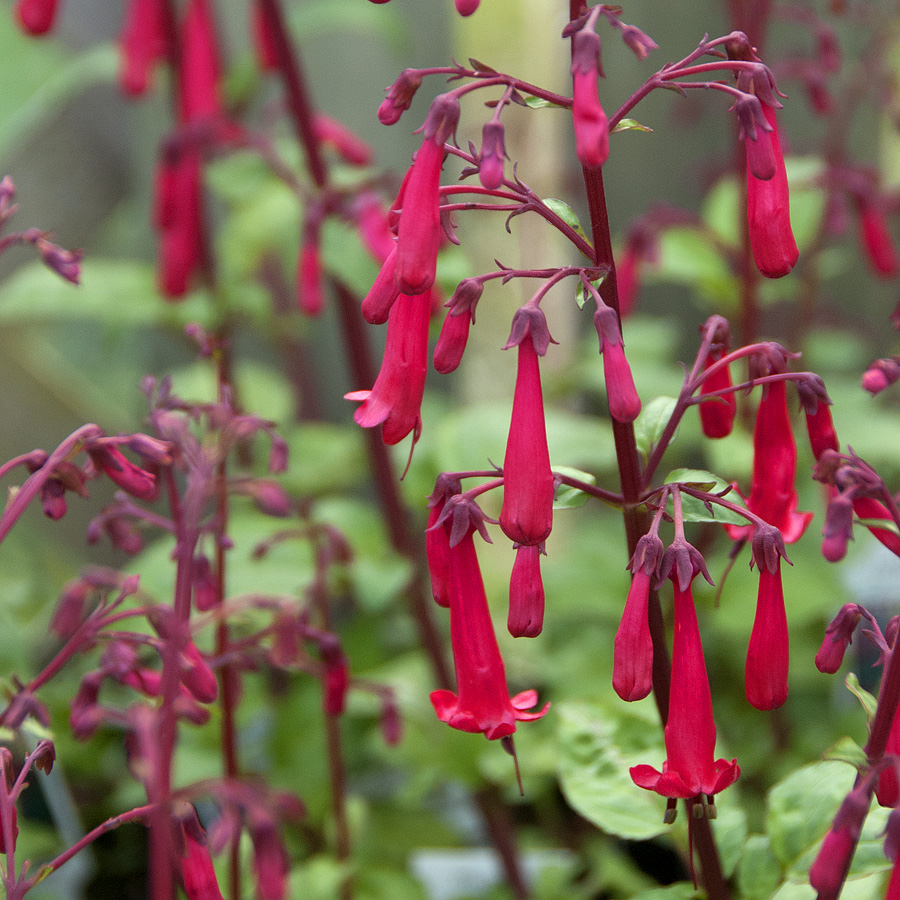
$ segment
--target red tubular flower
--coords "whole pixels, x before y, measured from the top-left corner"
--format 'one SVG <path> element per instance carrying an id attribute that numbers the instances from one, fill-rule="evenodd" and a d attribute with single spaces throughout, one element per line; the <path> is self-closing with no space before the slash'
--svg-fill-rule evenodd
<path id="1" fill-rule="evenodd" d="M 675 603 L 674 610 L 674 636 L 669 713 L 664 732 L 667 757 L 661 773 L 648 764 L 630 768 L 631 777 L 638 786 L 671 798 L 711 797 L 732 784 L 739 776 L 740 770 L 736 760 L 714 759 L 716 736 L 710 689 L 690 584 L 682 591 L 677 577 L 673 577 Z"/>
<path id="2" fill-rule="evenodd" d="M 770 141 L 776 162 L 776 171 L 773 177 L 767 180 L 758 179 L 751 170 L 751 157 L 747 154 L 748 215 L 750 242 L 755 262 L 761 273 L 767 277 L 776 278 L 786 275 L 791 271 L 799 256 L 790 223 L 789 191 L 785 167 L 779 139 L 775 110 L 763 105 L 764 114 L 772 132 L 759 131 L 757 142 Z"/>
<path id="3" fill-rule="evenodd" d="M 396 245 L 393 245 L 390 253 L 383 263 L 379 273 L 361 304 L 361 311 L 364 318 L 371 324 L 382 324 L 387 321 L 391 310 L 400 293 L 395 280 L 396 256 Z"/>
<path id="4" fill-rule="evenodd" d="M 853 497 L 853 510 L 860 519 L 879 519 L 892 521 L 891 515 L 885 506 L 873 498 L 861 497 Z M 889 530 L 871 526 L 867 526 L 872 535 L 897 556 L 900 556 L 900 540 L 895 533 Z"/>
<path id="5" fill-rule="evenodd" d="M 120 60 L 119 85 L 125 96 L 136 97 L 147 93 L 154 64 L 165 56 L 166 44 L 163 20 L 163 12 L 159 0 L 131 0 L 127 9 L 125 21 L 119 36 Z"/>
<path id="6" fill-rule="evenodd" d="M 192 277 L 199 267 L 203 258 L 201 189 L 201 164 L 197 151 L 189 150 L 182 153 L 176 162 L 163 160 L 158 171 L 157 182 L 157 226 L 160 230 L 159 243 L 159 271 L 160 291 L 168 299 L 182 298 L 189 288 Z"/>
<path id="7" fill-rule="evenodd" d="M 812 518 L 812 513 L 796 513 L 797 493 L 794 485 L 796 472 L 797 453 L 788 412 L 785 383 L 781 381 L 768 384 L 766 393 L 759 403 L 754 434 L 754 458 L 751 491 L 747 504 L 751 511 L 781 531 L 785 543 L 794 543 L 802 536 Z M 748 536 L 751 526 L 726 526 L 726 530 L 733 539 Z"/>
<path id="8" fill-rule="evenodd" d="M 731 434 L 737 406 L 734 392 L 702 402 L 698 406 L 704 436 L 714 439 L 723 438 Z M 710 393 L 732 387 L 732 382 L 729 367 L 725 366 L 712 374 L 703 383 L 703 393 Z M 726 349 L 708 353 L 704 368 L 708 369 L 725 355 Z"/>
<path id="9" fill-rule="evenodd" d="M 447 689 L 431 692 L 430 698 L 438 718 L 452 727 L 466 732 L 483 733 L 490 741 L 515 733 L 517 721 L 529 721 L 541 718 L 549 707 L 549 703 L 536 712 L 527 712 L 537 701 L 537 691 L 529 690 L 509 698 L 504 666 L 494 632 L 473 539 L 471 527 L 459 542 L 451 548 L 450 569 L 450 604 L 451 638 L 457 684 L 457 695 Z"/>
<path id="10" fill-rule="evenodd" d="M 464 17 L 472 15 L 478 8 L 480 4 L 480 0 L 455 0 L 455 5 L 458 13 Z"/>
<path id="11" fill-rule="evenodd" d="M 373 157 L 373 151 L 369 144 L 364 141 L 342 123 L 322 113 L 317 113 L 315 118 L 314 125 L 317 138 L 322 142 L 334 148 L 343 161 L 350 165 L 364 167 L 371 164 Z"/>
<path id="12" fill-rule="evenodd" d="M 58 0 L 19 0 L 15 9 L 16 16 L 22 28 L 29 34 L 36 37 L 46 34 L 53 29 L 57 13 Z"/>
<path id="13" fill-rule="evenodd" d="M 789 640 L 780 569 L 780 557 L 776 554 L 772 565 L 754 555 L 759 569 L 760 580 L 755 617 L 748 648 L 745 671 L 745 688 L 748 701 L 757 709 L 768 710 L 778 708 L 786 701 L 788 692 Z"/>
<path id="14" fill-rule="evenodd" d="M 450 310 L 445 317 L 433 356 L 434 369 L 443 374 L 447 374 L 455 370 L 459 365 L 467 343 L 470 327 L 474 320 L 475 308 L 483 290 L 483 282 L 473 278 L 468 278 L 460 282 L 450 300 L 444 305 Z"/>
<path id="15" fill-rule="evenodd" d="M 344 398 L 363 402 L 354 415 L 354 419 L 361 427 L 373 427 L 383 423 L 382 438 L 386 444 L 396 444 L 412 431 L 416 441 L 421 429 L 420 407 L 423 396 L 427 367 L 428 317 L 429 312 L 427 297 L 401 294 L 390 310 L 384 356 L 380 372 L 372 389 L 348 393 Z"/>
<path id="16" fill-rule="evenodd" d="M 842 803 L 819 852 L 809 871 L 809 883 L 818 893 L 818 900 L 837 900 L 846 878 L 871 801 L 871 794 L 864 781 L 849 793 Z"/>
<path id="17" fill-rule="evenodd" d="M 877 782 L 875 791 L 878 802 L 883 807 L 892 808 L 900 804 L 900 786 L 898 782 L 896 765 L 888 765 L 881 773 Z M 885 754 L 900 757 L 900 717 L 895 713 L 885 748 Z"/>
<path id="18" fill-rule="evenodd" d="M 218 884 L 211 857 L 207 846 L 198 842 L 189 832 L 185 831 L 186 854 L 181 861 L 181 871 L 185 892 L 190 900 L 223 900 Z"/>
<path id="19" fill-rule="evenodd" d="M 603 360 L 608 402 L 611 416 L 618 421 L 625 423 L 635 421 L 641 409 L 641 402 L 635 387 L 632 374 L 626 357 L 618 319 L 614 310 L 601 302 L 598 295 L 598 307 L 593 317 L 594 325 L 598 333 Z"/>
<path id="20" fill-rule="evenodd" d="M 520 545 L 516 552 L 516 558 L 511 574 L 509 599 L 508 630 L 513 637 L 536 637 L 542 632 L 545 598 L 540 567 L 541 545 Z"/>
<path id="21" fill-rule="evenodd" d="M 88 449 L 88 453 L 97 469 L 103 472 L 120 488 L 138 499 L 153 501 L 158 495 L 158 485 L 155 475 L 139 467 L 126 458 L 117 448 L 109 445 L 96 445 Z"/>
<path id="22" fill-rule="evenodd" d="M 217 117 L 221 112 L 221 102 L 219 94 L 220 70 L 217 39 L 213 16 L 208 0 L 190 0 L 184 22 L 182 42 L 179 106 L 182 123 L 190 123 L 201 119 Z"/>
<path id="23" fill-rule="evenodd" d="M 321 262 L 319 240 L 320 231 L 317 224 L 304 229 L 304 238 L 298 262 L 297 274 L 298 294 L 298 307 L 303 314 L 312 317 L 320 315 L 324 307 L 323 274 Z"/>
<path id="24" fill-rule="evenodd" d="M 577 157 L 585 168 L 600 168 L 609 156 L 609 133 L 608 120 L 599 99 L 597 76 L 602 75 L 601 42 L 599 37 L 593 30 L 585 28 L 574 34 L 572 55 L 573 99 L 572 113 Z"/>
<path id="25" fill-rule="evenodd" d="M 900 271 L 900 264 L 884 211 L 876 197 L 870 196 L 856 196 L 856 203 L 859 219 L 861 244 L 872 269 L 877 276 L 886 279 L 894 278 Z"/>
<path id="26" fill-rule="evenodd" d="M 353 205 L 352 214 L 360 237 L 365 247 L 379 263 L 383 263 L 395 249 L 396 244 L 388 222 L 388 217 L 378 196 L 369 191 L 360 194 Z"/>
<path id="27" fill-rule="evenodd" d="M 500 121 L 490 120 L 483 125 L 481 153 L 479 159 L 479 179 L 484 187 L 491 190 L 498 189 L 502 183 L 504 171 L 504 160 L 506 156 L 504 138 L 504 126 Z"/>
<path id="28" fill-rule="evenodd" d="M 441 95 L 433 102 L 424 126 L 424 139 L 416 156 L 403 189 L 402 208 L 398 229 L 396 276 L 397 283 L 403 293 L 420 294 L 428 290 L 434 282 L 441 231 L 439 193 L 441 168 L 443 163 L 445 142 L 452 136 L 459 118 L 459 102 L 450 95 Z"/>
<path id="29" fill-rule="evenodd" d="M 277 832 L 274 822 L 258 817 L 256 821 L 250 821 L 249 828 L 253 849 L 253 864 L 257 896 L 262 900 L 284 900 L 286 893 L 286 883 L 289 866 L 287 855 Z"/>
<path id="30" fill-rule="evenodd" d="M 842 664 L 844 655 L 848 646 L 852 643 L 852 635 L 862 616 L 858 604 L 845 604 L 826 630 L 826 634 L 822 644 L 815 658 L 815 663 L 818 670 L 824 673 L 833 674 L 837 672 Z"/>
<path id="31" fill-rule="evenodd" d="M 507 348 L 518 343 L 518 370 L 504 464 L 504 496 L 500 517 L 501 528 L 510 540 L 519 544 L 539 544 L 547 538 L 552 528 L 552 509 L 554 488 L 546 434 L 538 355 L 546 351 L 549 335 L 543 314 L 538 308 L 523 308 L 516 314 Z"/>
<path id="32" fill-rule="evenodd" d="M 806 412 L 806 422 L 812 451 L 817 461 L 826 450 L 839 451 L 839 443 L 828 404 L 820 401 L 816 406 L 816 411 L 811 414 Z"/>

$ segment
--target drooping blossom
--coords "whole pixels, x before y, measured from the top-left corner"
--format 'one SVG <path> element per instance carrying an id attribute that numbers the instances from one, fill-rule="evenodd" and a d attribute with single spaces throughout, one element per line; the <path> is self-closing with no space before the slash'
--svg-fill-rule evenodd
<path id="1" fill-rule="evenodd" d="M 518 345 L 518 369 L 510 425 L 504 460 L 504 495 L 499 524 L 508 538 L 518 544 L 541 544 L 551 532 L 554 485 L 548 450 L 538 356 L 545 353 L 550 340 L 546 319 L 539 307 L 526 306 L 516 312 L 506 349 Z"/>
<path id="2" fill-rule="evenodd" d="M 395 124 L 401 117 L 403 112 L 409 108 L 416 92 L 421 85 L 423 78 L 422 74 L 414 69 L 409 68 L 403 71 L 394 83 L 386 89 L 387 96 L 381 103 L 377 112 L 377 116 L 380 122 L 385 125 Z"/>
<path id="3" fill-rule="evenodd" d="M 785 166 L 778 131 L 775 110 L 764 104 L 763 111 L 767 122 L 771 127 L 771 132 L 761 131 L 757 136 L 757 142 L 769 141 L 775 158 L 776 170 L 774 175 L 766 181 L 755 176 L 751 168 L 751 156 L 747 154 L 748 223 L 751 247 L 756 265 L 762 274 L 770 278 L 783 277 L 791 271 L 799 256 L 790 221 L 789 190 Z"/>
<path id="4" fill-rule="evenodd" d="M 601 58 L 601 39 L 592 28 L 583 28 L 574 34 L 572 55 L 573 99 L 572 114 L 576 145 L 576 154 L 583 167 L 591 169 L 600 168 L 609 156 L 609 132 L 608 119 L 600 102 L 597 77 L 603 74 Z"/>
<path id="5" fill-rule="evenodd" d="M 312 317 L 320 315 L 324 307 L 324 276 L 321 259 L 320 242 L 320 230 L 318 222 L 310 222 L 303 228 L 303 239 L 299 256 L 297 269 L 298 307 L 303 314 Z"/>
<path id="6" fill-rule="evenodd" d="M 208 847 L 196 839 L 190 831 L 186 830 L 184 835 L 185 849 L 185 854 L 181 859 L 181 873 L 185 892 L 189 900 L 223 900 Z"/>
<path id="7" fill-rule="evenodd" d="M 136 97 L 144 95 L 148 91 L 154 65 L 166 55 L 166 41 L 163 19 L 163 10 L 160 0 L 130 0 L 126 10 L 126 16 L 119 37 L 120 60 L 119 81 L 120 88 L 125 96 Z"/>
<path id="8" fill-rule="evenodd" d="M 503 664 L 492 623 L 473 538 L 474 529 L 470 527 L 463 537 L 451 547 L 450 570 L 450 609 L 451 639 L 458 692 L 438 690 L 431 693 L 430 698 L 438 718 L 452 727 L 466 732 L 483 733 L 491 741 L 515 733 L 517 721 L 531 721 L 542 717 L 549 707 L 549 703 L 536 712 L 528 712 L 537 702 L 537 692 L 530 689 L 510 698 Z"/>
<path id="9" fill-rule="evenodd" d="M 838 452 L 840 445 L 833 422 L 830 409 L 831 402 L 820 379 L 811 381 L 798 382 L 798 390 L 804 410 L 809 439 L 814 458 L 818 461 L 827 450 Z"/>
<path id="10" fill-rule="evenodd" d="M 444 305 L 448 310 L 433 355 L 433 363 L 436 371 L 446 375 L 455 370 L 460 363 L 467 343 L 470 327 L 475 320 L 475 309 L 483 291 L 483 282 L 475 278 L 466 278 L 458 284 L 451 299 Z"/>
<path id="11" fill-rule="evenodd" d="M 831 828 L 827 833 L 821 848 L 809 871 L 809 883 L 818 893 L 818 900 L 837 900 L 846 878 L 871 801 L 871 789 L 864 780 L 846 796 L 836 815 Z"/>
<path id="12" fill-rule="evenodd" d="M 877 196 L 870 193 L 855 196 L 860 230 L 860 241 L 871 268 L 876 275 L 885 279 L 895 278 L 900 270 L 900 263 L 884 210 Z"/>
<path id="13" fill-rule="evenodd" d="M 753 561 L 759 570 L 759 586 L 756 611 L 748 648 L 745 670 L 745 688 L 748 701 L 757 709 L 768 710 L 778 708 L 786 702 L 788 691 L 789 639 L 780 568 L 781 558 L 786 558 L 782 538 L 775 528 L 757 530 L 753 540 Z"/>
<path id="14" fill-rule="evenodd" d="M 443 94 L 433 101 L 423 128 L 424 139 L 416 155 L 403 189 L 402 209 L 398 226 L 397 257 L 395 275 L 400 291 L 409 294 L 422 294 L 434 283 L 441 232 L 439 187 L 445 142 L 453 136 L 459 117 L 459 101 L 451 94 Z"/>
<path id="15" fill-rule="evenodd" d="M 856 496 L 853 500 L 853 508 L 856 515 L 861 519 L 879 519 L 893 522 L 891 514 L 883 504 L 873 498 Z M 900 557 L 900 539 L 895 532 L 888 529 L 870 525 L 866 525 L 871 534 L 888 549 L 896 555 Z"/>
<path id="16" fill-rule="evenodd" d="M 705 436 L 714 439 L 724 438 L 731 433 L 737 408 L 736 398 L 733 391 L 718 397 L 703 401 L 698 405 L 702 429 Z M 733 387 L 729 366 L 725 365 L 715 371 L 704 380 L 701 391 L 705 394 Z M 709 369 L 727 353 L 727 346 L 712 350 L 707 356 L 703 370 Z"/>
<path id="17" fill-rule="evenodd" d="M 23 30 L 32 36 L 36 37 L 44 35 L 51 31 L 55 23 L 58 7 L 58 0 L 18 0 L 15 10 L 15 15 Z"/>
<path id="18" fill-rule="evenodd" d="M 289 869 L 288 857 L 278 834 L 275 823 L 269 818 L 258 814 L 248 824 L 253 850 L 253 866 L 257 896 L 262 900 L 284 900 L 287 892 L 287 877 Z"/>
<path id="19" fill-rule="evenodd" d="M 401 293 L 395 279 L 396 257 L 396 246 L 393 246 L 390 253 L 384 261 L 371 287 L 361 303 L 361 312 L 366 321 L 372 324 L 382 324 L 388 320 L 391 309 Z"/>
<path id="20" fill-rule="evenodd" d="M 410 296 L 401 294 L 391 308 L 388 320 L 387 337 L 382 365 L 373 389 L 350 392 L 344 398 L 363 402 L 354 415 L 354 420 L 362 427 L 382 426 L 382 439 L 387 444 L 396 444 L 412 431 L 416 441 L 421 429 L 420 408 L 424 390 L 427 367 L 428 320 L 428 301 L 426 295 Z"/>
<path id="21" fill-rule="evenodd" d="M 830 499 L 826 511 L 825 523 L 822 531 L 823 539 L 821 551 L 824 558 L 830 562 L 840 561 L 846 555 L 848 543 L 852 538 L 853 514 L 854 516 L 852 491 L 845 493 L 837 493 Z"/>
<path id="22" fill-rule="evenodd" d="M 635 420 L 641 409 L 641 402 L 636 390 L 631 370 L 624 352 L 624 344 L 618 319 L 615 310 L 603 303 L 597 294 L 597 309 L 593 318 L 594 325 L 597 330 L 604 367 L 604 376 L 610 413 L 613 418 L 620 422 L 627 423 Z"/>
<path id="23" fill-rule="evenodd" d="M 316 136 L 320 142 L 333 148 L 344 162 L 352 166 L 363 167 L 370 165 L 373 158 L 373 152 L 371 146 L 342 123 L 321 112 L 316 114 L 314 125 Z"/>
<path id="24" fill-rule="evenodd" d="M 676 569 L 673 573 L 674 597 L 674 633 L 669 710 L 664 736 L 667 757 L 660 772 L 648 764 L 630 768 L 631 777 L 638 786 L 670 798 L 699 799 L 703 807 L 716 794 L 736 781 L 741 772 L 736 760 L 714 759 L 716 735 L 710 690 L 694 603 L 689 583 L 683 587 Z"/>
<path id="25" fill-rule="evenodd" d="M 509 608 L 507 624 L 509 633 L 515 637 L 536 637 L 542 632 L 545 598 L 540 566 L 540 558 L 543 546 L 531 544 L 518 546 L 510 580 Z"/>
<path id="26" fill-rule="evenodd" d="M 900 785 L 898 785 L 897 768 L 896 762 L 892 762 L 882 770 L 876 783 L 875 792 L 879 805 L 888 808 L 892 808 L 900 804 Z M 895 713 L 885 747 L 885 755 L 895 757 L 900 761 L 900 717 Z"/>
<path id="27" fill-rule="evenodd" d="M 662 543 L 657 534 L 643 535 L 639 541 L 629 567 L 632 571 L 632 581 L 614 643 L 613 677 L 612 681 L 614 689 L 618 696 L 628 702 L 642 699 L 648 695 L 652 687 L 653 648 L 648 616 L 650 588 L 656 576 L 663 551 Z"/>
<path id="28" fill-rule="evenodd" d="M 900 379 L 900 361 L 896 358 L 885 358 L 876 360 L 869 366 L 862 378 L 862 385 L 863 389 L 875 396 Z"/>
<path id="29" fill-rule="evenodd" d="M 183 24 L 179 93 L 179 110 L 182 124 L 219 116 L 222 110 L 220 93 L 221 69 L 213 11 L 208 0 L 190 0 Z"/>
<path id="30" fill-rule="evenodd" d="M 821 646 L 815 657 L 816 666 L 822 673 L 835 674 L 841 666 L 846 649 L 852 642 L 853 633 L 862 616 L 861 608 L 856 604 L 845 604 L 828 627 Z"/>
<path id="31" fill-rule="evenodd" d="M 472 15 L 478 8 L 480 4 L 480 0 L 455 0 L 456 9 L 459 14 L 465 17 Z"/>
<path id="32" fill-rule="evenodd" d="M 96 444 L 88 448 L 88 453 L 95 467 L 106 475 L 120 488 L 138 499 L 152 501 L 158 496 L 158 483 L 155 475 L 136 465 L 126 458 L 116 447 L 106 444 Z"/>
<path id="33" fill-rule="evenodd" d="M 379 197 L 373 191 L 364 191 L 358 195 L 351 209 L 351 214 L 363 244 L 377 262 L 383 264 L 395 248 L 396 243 L 388 221 L 388 216 Z"/>
<path id="34" fill-rule="evenodd" d="M 616 261 L 616 280 L 621 318 L 626 319 L 633 311 L 637 302 L 641 286 L 641 270 L 645 263 L 654 259 L 656 255 L 655 237 L 650 227 L 644 222 L 639 220 L 629 227 L 622 250 Z"/>
<path id="35" fill-rule="evenodd" d="M 767 391 L 760 401 L 757 413 L 754 435 L 754 454 L 751 490 L 747 505 L 751 511 L 781 531 L 785 543 L 795 543 L 802 535 L 812 518 L 812 513 L 798 513 L 796 509 L 798 500 L 795 484 L 797 452 L 788 412 L 786 390 L 784 380 L 767 384 Z M 750 536 L 752 526 L 725 525 L 732 539 Z"/>
<path id="36" fill-rule="evenodd" d="M 461 492 L 461 484 L 459 478 L 441 473 L 436 482 L 434 491 L 429 498 L 429 513 L 426 531 L 426 554 L 434 601 L 441 607 L 450 608 L 450 534 L 438 521 L 443 513 L 445 504 L 449 498 Z"/>
<path id="37" fill-rule="evenodd" d="M 173 155 L 165 152 L 157 168 L 154 223 L 159 233 L 159 288 L 164 297 L 174 300 L 183 297 L 189 288 L 194 274 L 200 267 L 204 254 L 202 230 L 201 163 L 198 152 L 191 148 Z"/>
<path id="38" fill-rule="evenodd" d="M 479 160 L 479 180 L 484 187 L 490 190 L 497 190 L 502 184 L 504 172 L 504 160 L 506 156 L 504 137 L 504 127 L 501 121 L 492 119 L 484 124 L 482 134 L 482 145 Z"/>

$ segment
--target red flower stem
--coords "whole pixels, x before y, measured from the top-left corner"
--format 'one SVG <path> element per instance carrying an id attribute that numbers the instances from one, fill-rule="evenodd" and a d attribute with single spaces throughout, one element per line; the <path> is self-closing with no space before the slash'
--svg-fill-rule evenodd
<path id="1" fill-rule="evenodd" d="M 555 472 L 553 477 L 562 484 L 572 487 L 600 500 L 611 505 L 621 508 L 623 507 L 623 499 L 621 495 L 604 489 L 572 477 Z"/>
<path id="2" fill-rule="evenodd" d="M 572 108 L 572 98 L 561 95 L 505 74 L 496 72 L 483 72 L 459 66 L 456 67 L 434 67 L 414 70 L 422 76 L 446 74 L 458 77 L 465 77 L 489 80 L 492 83 L 500 83 L 505 84 L 512 88 L 565 108 Z"/>
<path id="3" fill-rule="evenodd" d="M 501 477 L 471 488 L 464 492 L 461 496 L 467 499 L 473 499 L 482 494 L 500 487 L 504 485 L 504 479 Z"/>
<path id="4" fill-rule="evenodd" d="M 602 298 L 621 318 L 608 214 L 601 168 L 589 169 L 582 167 L 590 216 L 595 265 L 608 265 L 609 273 L 600 288 Z M 657 592 L 650 591 L 648 616 L 654 652 L 653 667 L 653 693 L 663 725 L 667 720 L 671 667 Z M 626 504 L 637 504 L 643 487 L 640 458 L 637 450 L 633 425 L 612 420 L 612 424 L 623 495 Z M 708 819 L 694 820 L 694 838 L 700 860 L 702 879 L 709 900 L 729 900 L 730 891 L 723 874 L 713 834 Z M 626 505 L 623 510 L 629 558 L 633 555 L 640 537 L 647 532 L 649 525 L 647 512 L 636 505 Z M 570 21 L 586 12 L 586 0 L 569 0 Z"/>
<path id="5" fill-rule="evenodd" d="M 151 805 L 137 807 L 119 815 L 109 818 L 86 834 L 69 848 L 48 863 L 42 865 L 32 877 L 23 883 L 23 895 L 41 880 L 61 867 L 99 837 L 127 823 L 146 818 L 153 813 L 155 807 Z"/>

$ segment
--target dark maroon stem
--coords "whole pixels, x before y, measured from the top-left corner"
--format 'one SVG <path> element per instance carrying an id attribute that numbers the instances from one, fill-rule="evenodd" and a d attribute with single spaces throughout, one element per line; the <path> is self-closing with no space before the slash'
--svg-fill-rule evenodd
<path id="1" fill-rule="evenodd" d="M 599 289 L 604 302 L 615 310 L 621 320 L 615 268 L 602 169 L 582 168 L 589 210 L 595 264 L 609 266 L 609 273 Z M 658 596 L 654 590 L 650 596 L 648 616 L 654 652 L 653 675 L 654 698 L 663 724 L 667 721 L 671 668 Z M 623 496 L 627 504 L 637 504 L 642 490 L 642 471 L 632 423 L 619 423 L 613 419 L 612 423 Z M 699 856 L 703 883 L 709 900 L 729 900 L 730 892 L 724 877 L 709 821 L 705 818 L 694 821 L 694 842 Z M 623 511 L 629 557 L 633 554 L 639 539 L 649 528 L 648 514 L 635 505 L 626 506 Z M 570 0 L 570 21 L 587 11 L 586 0 Z"/>

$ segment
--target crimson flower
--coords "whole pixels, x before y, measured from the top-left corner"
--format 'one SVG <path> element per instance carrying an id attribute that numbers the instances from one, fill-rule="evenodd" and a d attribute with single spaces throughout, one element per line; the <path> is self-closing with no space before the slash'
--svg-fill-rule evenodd
<path id="1" fill-rule="evenodd" d="M 189 831 L 185 830 L 184 834 L 186 849 L 186 854 L 181 860 L 181 871 L 185 892 L 189 900 L 223 900 L 218 884 L 210 853 L 206 845 L 197 841 Z"/>
<path id="2" fill-rule="evenodd" d="M 836 673 L 842 664 L 844 655 L 848 646 L 852 643 L 852 635 L 862 616 L 862 608 L 856 604 L 845 604 L 826 630 L 825 637 L 815 658 L 816 667 L 822 672 L 832 674 Z"/>
<path id="3" fill-rule="evenodd" d="M 877 519 L 893 521 L 890 513 L 884 505 L 873 498 L 856 496 L 853 500 L 853 510 L 860 519 Z M 893 531 L 872 526 L 867 526 L 871 534 L 894 554 L 900 557 L 900 539 Z"/>
<path id="4" fill-rule="evenodd" d="M 748 648 L 745 671 L 745 688 L 748 701 L 757 709 L 768 710 L 780 707 L 786 700 L 788 691 L 789 639 L 780 568 L 780 561 L 785 552 L 782 540 L 775 528 L 754 537 L 753 558 L 759 571 L 760 579 L 755 617 Z"/>
<path id="5" fill-rule="evenodd" d="M 590 29 L 582 29 L 574 35 L 572 56 L 573 100 L 572 114 L 576 145 L 576 155 L 585 168 L 600 168 L 609 156 L 609 134 L 608 119 L 599 100 L 597 77 L 602 73 L 600 37 Z"/>
<path id="6" fill-rule="evenodd" d="M 604 376 L 610 413 L 613 418 L 620 422 L 626 423 L 634 421 L 640 412 L 641 403 L 625 353 L 618 317 L 613 309 L 602 302 L 597 294 L 598 306 L 593 318 L 594 325 L 598 333 L 604 368 Z"/>
<path id="7" fill-rule="evenodd" d="M 694 604 L 689 584 L 682 590 L 677 574 L 673 572 L 674 598 L 674 634 L 669 711 L 664 733 L 667 757 L 661 773 L 648 764 L 630 768 L 631 777 L 638 786 L 658 793 L 665 797 L 691 799 L 699 796 L 710 798 L 736 781 L 741 772 L 736 760 L 714 759 L 716 736 L 711 695 Z"/>
<path id="8" fill-rule="evenodd" d="M 875 196 L 865 196 L 859 195 L 855 198 L 859 218 L 861 243 L 872 269 L 879 277 L 887 279 L 895 277 L 900 271 L 900 264 L 884 210 Z"/>
<path id="9" fill-rule="evenodd" d="M 891 764 L 882 770 L 877 782 L 875 791 L 878 802 L 882 807 L 895 808 L 900 800 L 900 786 L 898 782 L 896 764 Z M 900 717 L 895 714 L 885 747 L 885 754 L 900 759 Z"/>
<path id="10" fill-rule="evenodd" d="M 705 436 L 714 439 L 726 437 L 731 433 L 737 407 L 735 394 L 733 392 L 701 402 L 699 408 L 702 429 Z M 703 393 L 709 393 L 733 387 L 729 368 L 726 364 L 703 381 Z M 708 355 L 704 366 L 707 370 L 724 356 L 727 351 L 723 348 L 717 351 L 711 351 Z"/>
<path id="11" fill-rule="evenodd" d="M 751 247 L 756 265 L 765 277 L 776 278 L 786 275 L 791 271 L 799 256 L 790 221 L 789 190 L 784 162 L 780 144 L 775 110 L 764 104 L 763 113 L 772 131 L 767 132 L 760 129 L 755 145 L 769 141 L 775 157 L 776 170 L 774 176 L 766 180 L 758 178 L 752 171 L 751 162 L 756 162 L 748 150 L 747 161 L 748 218 Z"/>
<path id="12" fill-rule="evenodd" d="M 871 789 L 864 780 L 846 796 L 836 815 L 831 828 L 826 835 L 819 853 L 809 870 L 809 883 L 818 893 L 818 900 L 837 900 L 846 879 L 849 869 L 871 801 Z"/>
<path id="13" fill-rule="evenodd" d="M 198 151 L 190 149 L 179 153 L 177 159 L 163 159 L 158 166 L 156 183 L 155 224 L 159 233 L 159 274 L 160 290 L 165 297 L 172 299 L 181 298 L 188 289 L 193 274 L 199 267 L 203 258 L 201 180 L 201 163 Z"/>
<path id="14" fill-rule="evenodd" d="M 507 348 L 518 344 L 518 370 L 504 464 L 504 497 L 500 517 L 501 528 L 510 540 L 519 544 L 541 544 L 551 532 L 554 487 L 547 442 L 538 357 L 546 352 L 550 337 L 543 311 L 536 307 L 523 307 L 515 315 Z"/>
<path id="15" fill-rule="evenodd" d="M 105 444 L 96 444 L 88 448 L 88 453 L 95 467 L 104 473 L 120 488 L 138 499 L 149 501 L 155 500 L 158 495 L 158 483 L 155 475 L 139 467 L 126 458 L 116 447 Z"/>
<path id="16" fill-rule="evenodd" d="M 147 93 L 153 68 L 156 62 L 165 56 L 166 48 L 162 6 L 159 0 L 131 0 L 128 6 L 124 23 L 119 36 L 120 58 L 119 86 L 126 96 L 137 97 Z"/>
<path id="17" fill-rule="evenodd" d="M 785 543 L 794 543 L 802 536 L 812 518 L 812 513 L 798 513 L 796 509 L 798 497 L 794 484 L 796 472 L 797 452 L 788 412 L 785 382 L 779 381 L 767 385 L 767 391 L 759 403 L 754 433 L 754 457 L 751 490 L 747 505 L 751 511 L 781 531 Z M 753 526 L 741 526 L 725 525 L 732 540 L 749 536 Z"/>
<path id="18" fill-rule="evenodd" d="M 372 389 L 352 392 L 345 395 L 346 400 L 364 401 L 353 417 L 360 426 L 367 428 L 382 424 L 382 439 L 387 444 L 396 444 L 412 431 L 416 441 L 421 430 L 420 408 L 426 379 L 429 313 L 428 296 L 409 296 L 401 294 L 390 310 L 384 356 L 380 372 Z"/>
<path id="19" fill-rule="evenodd" d="M 403 186 L 402 209 L 398 226 L 397 260 L 395 278 L 401 291 L 408 294 L 420 294 L 426 292 L 434 282 L 441 233 L 439 189 L 445 142 L 452 136 L 459 118 L 459 101 L 449 93 L 435 98 L 423 128 L 424 138 Z"/>
<path id="20" fill-rule="evenodd" d="M 466 732 L 483 733 L 491 741 L 515 733 L 517 721 L 529 721 L 541 718 L 549 707 L 549 703 L 535 713 L 526 711 L 537 703 L 537 691 L 528 690 L 509 698 L 504 666 L 493 628 L 473 538 L 474 527 L 470 527 L 462 538 L 450 550 L 450 610 L 451 640 L 457 683 L 457 695 L 448 689 L 431 692 L 430 698 L 438 718 L 452 727 Z"/>
<path id="21" fill-rule="evenodd" d="M 320 314 L 324 306 L 323 275 L 320 252 L 320 230 L 317 224 L 304 227 L 304 237 L 298 261 L 297 271 L 298 305 L 301 312 L 308 316 L 314 317 Z"/>
<path id="22" fill-rule="evenodd" d="M 544 613 L 545 597 L 540 568 L 540 558 L 542 551 L 542 545 L 520 545 L 517 550 L 510 581 L 508 631 L 513 637 L 536 637 L 541 633 Z"/>
<path id="23" fill-rule="evenodd" d="M 221 67 L 218 56 L 218 45 L 213 13 L 208 0 L 190 0 L 183 25 L 179 101 L 181 123 L 189 123 L 206 118 L 213 118 L 220 115 L 222 108 L 219 89 Z"/>
<path id="24" fill-rule="evenodd" d="M 32 36 L 41 36 L 49 32 L 54 26 L 57 13 L 58 0 L 19 0 L 15 10 L 16 16 L 23 29 Z"/>

